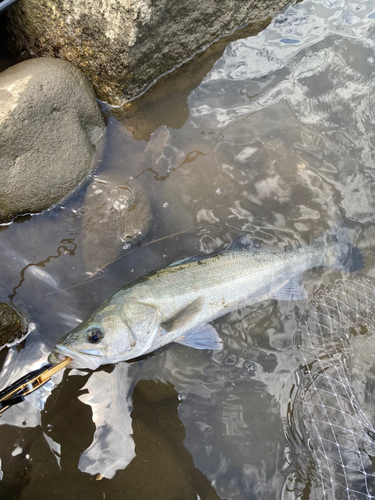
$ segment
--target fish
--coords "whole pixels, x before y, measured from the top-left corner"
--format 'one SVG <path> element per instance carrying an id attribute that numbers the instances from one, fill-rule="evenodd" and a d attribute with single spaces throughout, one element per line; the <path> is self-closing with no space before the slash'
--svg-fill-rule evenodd
<path id="1" fill-rule="evenodd" d="M 351 266 L 356 249 L 351 244 L 347 228 L 332 229 L 309 244 L 285 251 L 257 247 L 247 235 L 241 235 L 224 251 L 214 256 L 188 258 L 141 277 L 121 288 L 108 298 L 96 312 L 58 342 L 49 357 L 50 364 L 56 364 L 67 356 L 71 358 L 70 367 L 95 369 L 104 364 L 112 364 L 140 357 L 173 342 L 199 349 L 221 350 L 223 341 L 210 323 L 219 317 L 243 307 L 268 299 L 293 300 L 308 298 L 302 282 L 302 272 L 322 265 L 345 270 Z"/>

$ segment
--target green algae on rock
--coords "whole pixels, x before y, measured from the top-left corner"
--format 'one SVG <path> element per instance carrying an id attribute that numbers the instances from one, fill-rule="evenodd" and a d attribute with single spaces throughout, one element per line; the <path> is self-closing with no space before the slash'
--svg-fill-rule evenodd
<path id="1" fill-rule="evenodd" d="M 0 350 L 5 347 L 10 345 L 21 341 L 27 333 L 27 326 L 26 322 L 18 313 L 14 308 L 5 303 L 0 303 Z"/>

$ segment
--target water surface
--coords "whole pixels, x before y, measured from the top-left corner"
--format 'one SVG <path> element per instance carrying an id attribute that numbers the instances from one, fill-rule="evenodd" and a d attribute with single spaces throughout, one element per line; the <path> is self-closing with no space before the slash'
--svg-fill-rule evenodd
<path id="1" fill-rule="evenodd" d="M 91 179 L 66 201 L 47 213 L 19 218 L 13 224 L 0 228 L 0 300 L 11 303 L 26 315 L 34 327 L 23 344 L 2 352 L 2 387 L 44 362 L 57 340 L 93 312 L 112 292 L 139 276 L 184 257 L 221 251 L 240 233 L 249 233 L 256 243 L 284 248 L 312 241 L 336 222 L 338 213 L 364 258 L 366 274 L 374 276 L 374 145 L 375 5 L 371 2 L 306 0 L 282 12 L 261 33 L 231 42 L 214 65 L 205 71 L 183 69 L 122 110 L 103 109 L 108 123 L 106 149 L 94 177 L 123 186 L 137 184 L 147 194 L 153 214 L 150 231 L 131 246 L 114 238 L 113 247 L 102 258 L 100 233 L 91 238 L 90 257 L 85 250 L 85 195 Z M 68 370 L 26 401 L 3 415 L 0 426 L 1 498 L 180 499 L 316 499 L 307 474 L 290 482 L 297 469 L 288 457 L 285 430 L 285 406 L 299 362 L 293 340 L 296 326 L 290 319 L 299 305 L 269 301 L 221 318 L 214 323 L 224 342 L 224 350 L 214 353 L 172 345 L 138 362 L 105 367 L 93 373 Z M 341 273 L 316 270 L 306 273 L 303 279 L 310 293 L 322 284 L 341 278 Z"/>

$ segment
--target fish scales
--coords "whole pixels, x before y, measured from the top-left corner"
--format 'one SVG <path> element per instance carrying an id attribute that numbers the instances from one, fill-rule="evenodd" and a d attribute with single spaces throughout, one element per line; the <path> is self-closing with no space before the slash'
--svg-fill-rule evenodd
<path id="1" fill-rule="evenodd" d="M 205 302 L 199 317 L 199 322 L 209 322 L 222 315 L 224 303 L 225 314 L 245 305 L 253 303 L 252 298 L 256 301 L 264 300 L 271 297 L 275 291 L 281 287 L 293 277 L 300 274 L 310 268 L 322 264 L 323 258 L 318 249 L 307 248 L 288 253 L 258 252 L 227 252 L 215 257 L 164 269 L 151 276 L 148 281 L 133 288 L 128 296 L 140 300 L 149 300 L 150 296 L 154 296 L 158 299 L 164 320 L 188 304 L 201 297 Z"/>

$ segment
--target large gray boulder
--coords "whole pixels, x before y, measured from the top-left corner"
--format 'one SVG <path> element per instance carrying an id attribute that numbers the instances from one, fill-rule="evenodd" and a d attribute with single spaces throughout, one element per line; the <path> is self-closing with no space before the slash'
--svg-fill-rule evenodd
<path id="1" fill-rule="evenodd" d="M 92 87 L 80 70 L 67 61 L 49 58 L 42 58 L 26 61 L 9 68 L 0 74 L 0 223 L 8 222 L 20 214 L 39 212 L 52 206 L 71 193 L 95 165 L 96 146 L 100 138 L 104 136 L 105 126 Z"/>
<path id="2" fill-rule="evenodd" d="M 112 104 L 118 104 L 141 93 L 158 77 L 182 63 L 209 44 L 231 31 L 252 21 L 264 19 L 287 5 L 290 0 L 200 0 L 77 0 L 68 2 L 64 0 L 22 0 L 8 10 L 9 28 L 12 35 L 12 44 L 25 56 L 53 56 L 69 60 L 82 69 L 93 84 L 99 98 Z"/>

